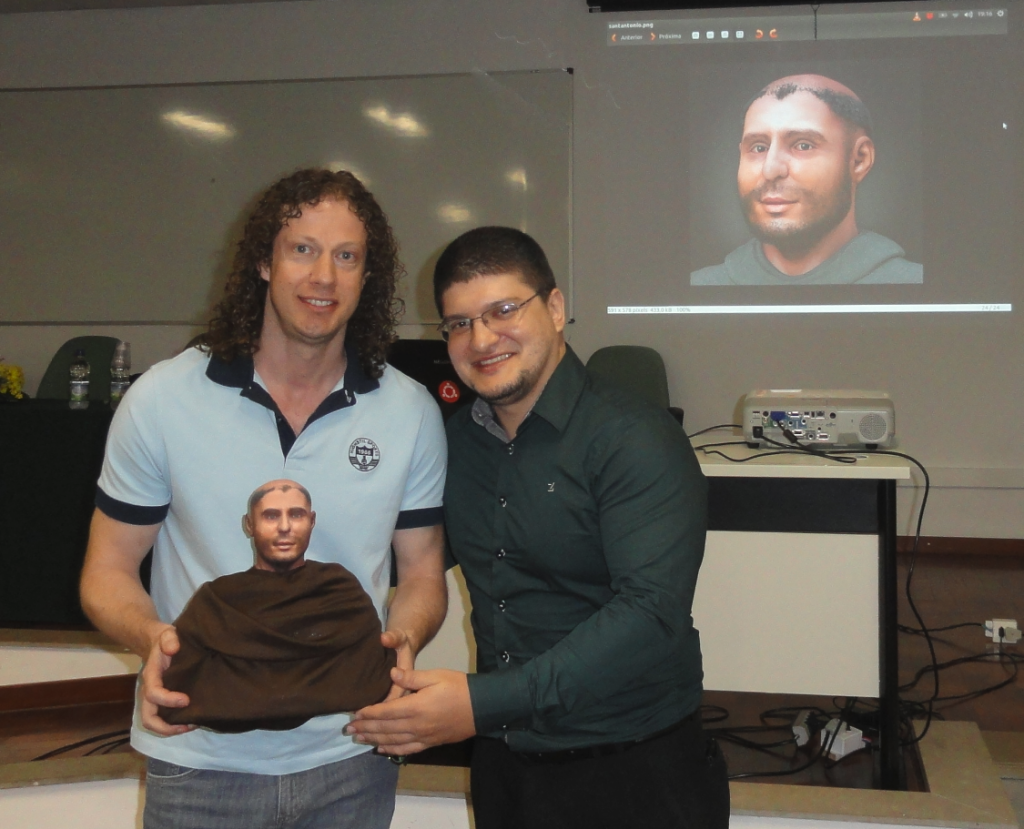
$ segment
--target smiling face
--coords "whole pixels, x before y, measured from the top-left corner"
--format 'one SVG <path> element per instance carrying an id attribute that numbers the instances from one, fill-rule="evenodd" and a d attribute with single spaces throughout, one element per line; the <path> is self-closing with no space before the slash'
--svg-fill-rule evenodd
<path id="1" fill-rule="evenodd" d="M 365 274 L 367 235 L 363 224 L 346 202 L 328 198 L 313 206 L 305 206 L 301 215 L 285 223 L 275 239 L 271 263 L 261 268 L 261 277 L 269 283 L 263 327 L 294 342 L 316 346 L 343 342 L 347 323 L 358 305 Z"/>
<path id="2" fill-rule="evenodd" d="M 261 487 L 262 495 L 251 505 L 249 513 L 243 517 L 243 528 L 247 536 L 252 538 L 256 553 L 255 567 L 262 570 L 284 572 L 301 567 L 304 563 L 303 557 L 309 543 L 316 516 L 304 491 L 291 481 L 275 481 Z"/>
<path id="3" fill-rule="evenodd" d="M 835 114 L 826 103 L 810 91 L 798 90 L 781 99 L 767 93 L 754 101 L 747 111 L 739 151 L 738 188 L 746 220 L 753 234 L 764 243 L 773 245 L 787 255 L 800 256 L 811 250 L 847 219 L 852 223 L 855 189 L 870 169 L 874 158 L 872 140 Z"/>
<path id="4" fill-rule="evenodd" d="M 451 336 L 448 346 L 453 365 L 460 377 L 501 415 L 501 410 L 519 407 L 528 413 L 566 351 L 562 334 L 565 325 L 564 299 L 556 287 L 546 297 L 538 296 L 521 308 L 514 320 L 502 325 L 500 331 L 489 329 L 482 320 L 473 320 L 469 331 Z M 441 300 L 443 317 L 447 321 L 458 318 L 471 319 L 504 303 L 522 304 L 537 292 L 517 274 L 478 275 L 466 282 L 455 282 L 445 290 Z"/>

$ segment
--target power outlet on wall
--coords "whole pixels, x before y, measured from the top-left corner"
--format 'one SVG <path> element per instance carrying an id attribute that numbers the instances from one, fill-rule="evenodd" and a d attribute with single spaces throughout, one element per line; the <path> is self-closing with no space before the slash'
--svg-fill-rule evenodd
<path id="1" fill-rule="evenodd" d="M 1022 635 L 1015 619 L 997 619 L 988 620 L 984 622 L 985 635 L 993 640 L 993 644 L 997 644 L 1004 645 L 1017 643 L 1021 639 Z"/>

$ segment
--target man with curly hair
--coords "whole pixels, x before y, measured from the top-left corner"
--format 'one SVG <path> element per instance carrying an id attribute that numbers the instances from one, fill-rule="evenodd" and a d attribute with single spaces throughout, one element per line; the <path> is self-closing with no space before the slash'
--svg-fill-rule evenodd
<path id="1" fill-rule="evenodd" d="M 388 827 L 393 810 L 398 767 L 342 734 L 348 714 L 315 717 L 296 729 L 225 734 L 165 722 L 157 707 L 185 707 L 189 698 L 163 688 L 162 675 L 180 647 L 172 621 L 203 582 L 250 567 L 253 551 L 238 533 L 237 506 L 262 481 L 287 478 L 317 492 L 321 508 L 309 559 L 339 562 L 357 577 L 382 618 L 384 645 L 397 651 L 398 664 L 411 669 L 416 655 L 435 633 L 446 611 L 441 508 L 445 469 L 445 443 L 440 413 L 424 388 L 384 363 L 400 306 L 394 291 L 402 269 L 388 220 L 374 198 L 351 173 L 309 168 L 282 179 L 265 191 L 247 222 L 226 288 L 203 345 L 150 368 L 126 396 L 111 428 L 81 584 L 83 607 L 96 626 L 144 658 L 131 744 L 149 758 L 145 820 L 147 829 L 202 826 L 211 829 L 301 825 L 311 827 Z M 153 547 L 151 597 L 143 588 L 138 568 Z M 397 588 L 388 602 L 392 548 L 397 562 Z"/>

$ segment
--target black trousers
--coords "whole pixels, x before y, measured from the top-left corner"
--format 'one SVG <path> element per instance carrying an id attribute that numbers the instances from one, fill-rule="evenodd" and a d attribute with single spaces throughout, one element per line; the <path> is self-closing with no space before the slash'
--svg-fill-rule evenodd
<path id="1" fill-rule="evenodd" d="M 705 829 L 728 829 L 730 809 L 729 787 L 725 761 L 716 742 L 704 735 L 697 716 L 675 731 L 616 754 L 557 762 L 530 759 L 509 750 L 503 741 L 479 736 L 475 741 L 471 769 L 471 797 L 477 829 Z"/>

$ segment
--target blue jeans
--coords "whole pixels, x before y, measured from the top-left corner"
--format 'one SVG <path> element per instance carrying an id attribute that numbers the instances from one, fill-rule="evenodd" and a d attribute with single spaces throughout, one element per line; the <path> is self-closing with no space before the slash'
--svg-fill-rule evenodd
<path id="1" fill-rule="evenodd" d="M 280 829 L 285 826 L 300 829 L 389 829 L 393 814 L 399 767 L 372 751 L 356 757 L 297 773 L 279 776 L 191 769 L 154 759 L 148 761 L 144 818 L 144 829 Z"/>

